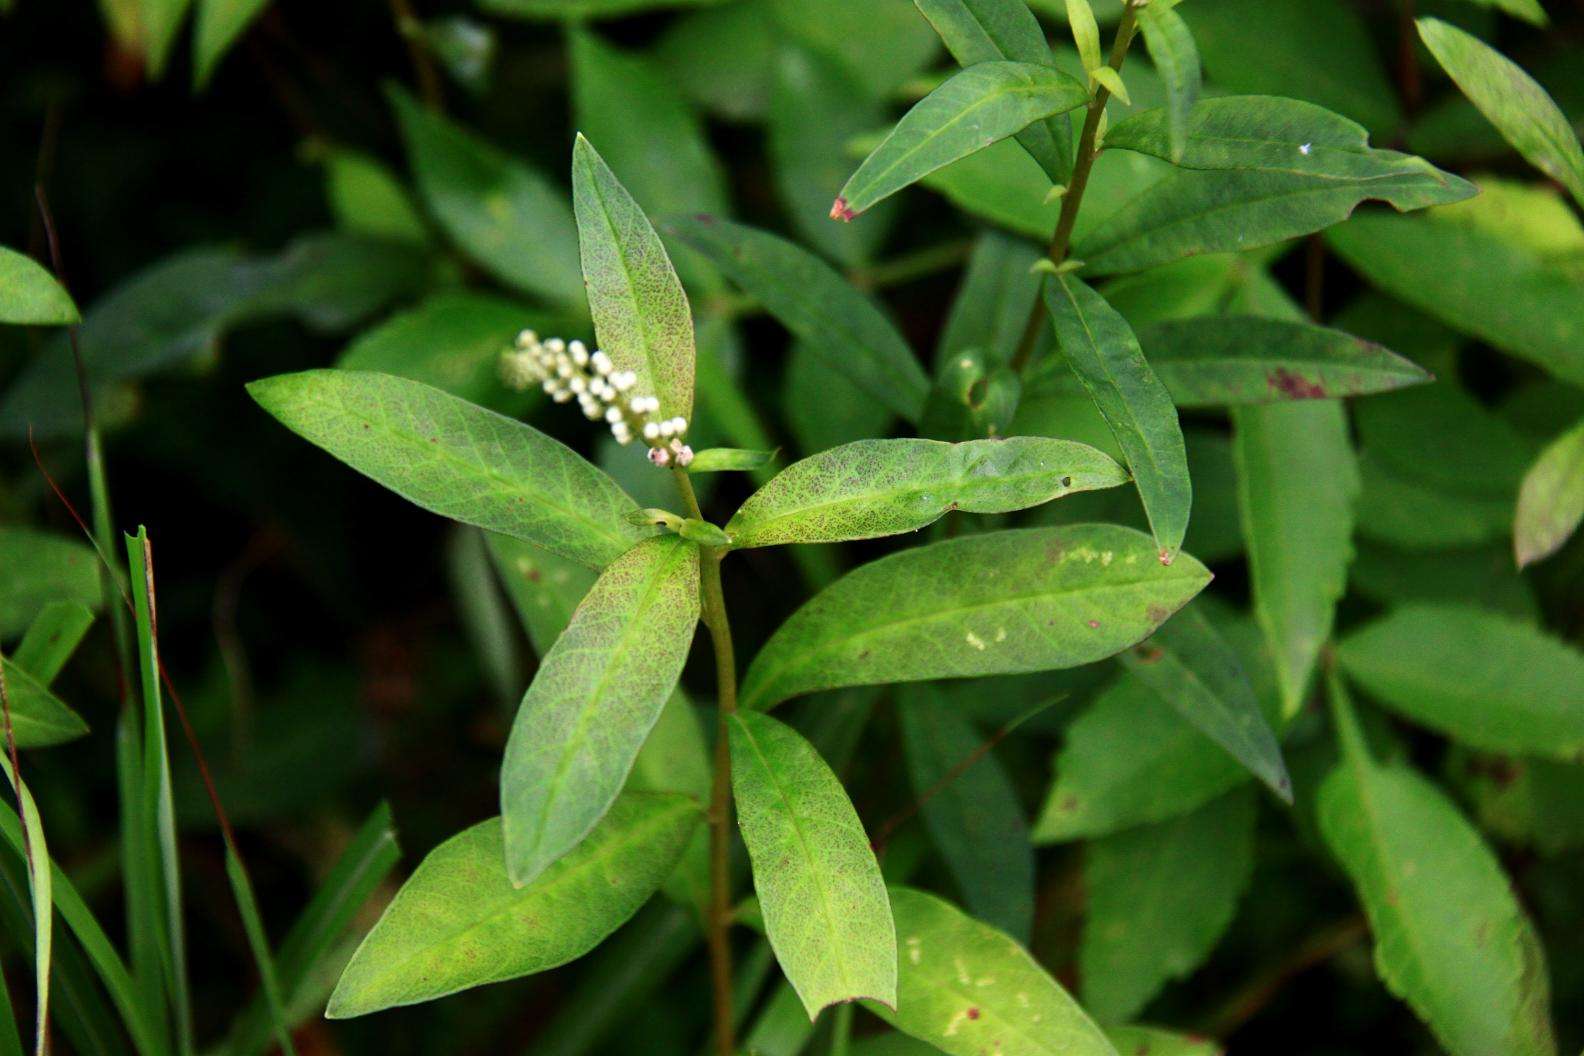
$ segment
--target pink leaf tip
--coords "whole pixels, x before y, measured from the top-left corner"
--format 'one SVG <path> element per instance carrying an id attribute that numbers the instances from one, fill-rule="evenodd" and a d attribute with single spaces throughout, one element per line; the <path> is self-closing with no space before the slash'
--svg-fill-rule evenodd
<path id="1" fill-rule="evenodd" d="M 844 197 L 836 197 L 829 214 L 831 219 L 846 222 L 851 221 L 857 214 L 848 206 L 847 201 Z"/>

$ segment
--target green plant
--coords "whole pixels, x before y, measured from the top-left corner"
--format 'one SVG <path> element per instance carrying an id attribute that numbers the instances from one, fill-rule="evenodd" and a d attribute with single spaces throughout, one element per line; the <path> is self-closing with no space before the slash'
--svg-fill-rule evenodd
<path id="1" fill-rule="evenodd" d="M 219 1052 L 293 1051 L 293 1028 L 317 1012 L 346 1021 L 557 968 L 610 943 L 535 1046 L 588 1053 L 637 1014 L 702 941 L 709 987 L 678 987 L 688 1029 L 707 1021 L 714 1053 L 1197 1054 L 1244 1027 L 1308 967 L 1373 943 L 1375 977 L 1418 1018 L 1399 1046 L 1478 1056 L 1553 1056 L 1578 1028 L 1577 853 L 1584 840 L 1584 658 L 1577 645 L 1578 524 L 1584 519 L 1583 148 L 1553 96 L 1476 34 L 1406 7 L 1402 99 L 1349 41 L 1366 33 L 1345 4 L 960 0 L 708 4 L 675 20 L 648 53 L 618 47 L 583 22 L 654 6 L 638 0 L 488 0 L 495 14 L 564 19 L 574 113 L 569 208 L 557 183 L 447 117 L 438 62 L 460 83 L 455 38 L 395 3 L 424 95 L 386 88 L 415 188 L 361 151 L 319 145 L 337 232 L 300 237 L 278 256 L 200 249 L 155 267 L 83 318 L 49 269 L 0 250 L 0 321 L 70 329 L 70 350 L 21 370 L 0 411 L 56 437 L 81 420 L 92 551 L 33 529 L 0 528 L 14 570 L 0 590 L 0 635 L 26 633 L 0 666 L 14 812 L 0 813 L 7 920 L 35 975 L 35 1052 L 46 1051 L 51 1007 L 77 1049 L 113 1052 L 123 1030 L 140 1056 L 198 1050 L 149 535 L 115 543 L 98 407 L 120 390 L 228 332 L 287 318 L 337 334 L 421 292 L 421 302 L 366 329 L 335 364 L 279 374 L 255 361 L 247 393 L 278 422 L 397 495 L 459 525 L 446 556 L 482 683 L 514 709 L 499 756 L 498 817 L 472 817 L 425 855 L 354 950 L 342 935 L 395 859 L 388 812 L 377 811 L 284 941 L 273 948 L 251 873 L 187 719 L 259 995 L 230 1025 Z M 97 610 L 109 615 L 124 680 L 116 752 L 128 964 L 50 853 L 19 753 L 87 732 L 51 687 Z M 793 238 L 739 220 L 695 109 L 760 120 Z M 1480 115 L 1557 187 L 1431 164 Z M 1192 983 L 1151 1004 L 1223 945 L 1249 889 L 1262 912 L 1245 985 Z M 194 44 L 200 85 L 262 4 L 202 4 Z M 949 311 L 900 328 L 879 298 L 964 265 Z M 940 192 L 957 210 L 889 261 L 877 252 L 916 186 Z M 1469 102 L 1417 121 L 1419 41 Z M 713 704 L 695 707 L 688 662 L 700 623 L 711 641 Z M 141 40 L 157 72 L 181 19 L 168 9 Z M 761 369 L 783 330 L 793 339 L 780 391 Z M 1375 986 L 1346 961 L 1349 1001 L 1370 1002 Z M 0 1055 L 18 1031 L 9 998 L 0 1003 Z M 961 68 L 927 74 L 936 37 Z M 1029 752 L 1058 733 L 1053 775 Z M 1509 0 L 1506 13 L 1544 24 L 1536 3 Z M 927 367 L 910 337 L 939 333 Z M 526 675 L 514 615 L 538 659 Z"/>

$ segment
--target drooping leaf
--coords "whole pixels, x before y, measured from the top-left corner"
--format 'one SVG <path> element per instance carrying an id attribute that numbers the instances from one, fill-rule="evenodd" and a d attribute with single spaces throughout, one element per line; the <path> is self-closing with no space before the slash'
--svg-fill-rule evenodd
<path id="1" fill-rule="evenodd" d="M 471 827 L 434 849 L 406 882 L 354 955 L 332 996 L 326 1015 L 331 1019 L 350 1018 L 392 1007 L 430 1000 L 476 986 L 546 970 L 584 955 L 636 912 L 675 865 L 699 817 L 698 807 L 686 796 L 635 792 L 622 795 L 587 839 L 527 887 L 515 886 L 505 872 L 502 824 L 498 817 Z"/>
<path id="2" fill-rule="evenodd" d="M 1303 702 L 1320 650 L 1332 631 L 1336 604 L 1345 591 L 1359 479 L 1342 404 L 1333 400 L 1311 400 L 1292 403 L 1234 408 L 1233 452 L 1237 470 L 1239 504 L 1248 554 L 1255 613 L 1273 655 L 1286 717 L 1295 714 Z"/>
<path id="3" fill-rule="evenodd" d="M 1182 716 L 1290 804 L 1292 797 L 1291 783 L 1275 735 L 1266 720 L 1238 656 L 1201 611 L 1191 607 L 1168 622 L 1144 642 L 1121 655 L 1122 663 L 1139 679 L 1174 706 Z"/>
<path id="4" fill-rule="evenodd" d="M 1555 553 L 1573 534 L 1584 519 L 1584 419 L 1548 445 L 1526 474 L 1519 492 L 1514 525 L 1514 541 L 1517 564 L 1521 568 Z"/>
<path id="5" fill-rule="evenodd" d="M 979 63 L 959 71 L 912 108 L 845 184 L 830 213 L 834 219 L 848 220 L 933 171 L 1018 132 L 1036 122 L 1074 109 L 1088 102 L 1088 93 L 1079 82 L 1049 66 L 1023 62 L 992 61 Z"/>
<path id="6" fill-rule="evenodd" d="M 742 688 L 743 706 L 764 709 L 797 694 L 825 688 L 1045 670 L 1082 665 L 1109 656 L 1146 637 L 1209 582 L 1209 573 L 1191 556 L 1162 567 L 1148 535 L 1108 524 L 1002 531 L 945 541 L 900 552 L 855 570 L 813 598 L 784 622 L 751 663 Z M 962 575 L 964 567 L 981 570 L 970 578 Z"/>
<path id="7" fill-rule="evenodd" d="M 202 90 L 225 55 L 266 7 L 269 0 L 198 0 L 193 44 L 194 52 L 194 76 L 197 89 Z"/>
<path id="8" fill-rule="evenodd" d="M 963 67 L 1000 60 L 1046 65 L 1054 65 L 1044 32 L 1024 0 L 915 0 L 916 6 L 934 28 L 958 63 Z M 1070 119 L 1059 116 L 1034 123 L 1015 135 L 1017 141 L 1053 182 L 1066 183 L 1071 173 L 1073 158 L 1073 133 Z"/>
<path id="9" fill-rule="evenodd" d="M 1166 983 L 1192 973 L 1207 959 L 1229 925 L 1251 876 L 1254 860 L 1255 799 L 1245 788 L 1164 822 L 1132 829 L 1090 842 L 1084 853 L 1084 882 L 1089 907 L 1079 951 L 1080 991 L 1086 1007 L 1103 1022 L 1125 1022 L 1138 1014 Z"/>
<path id="10" fill-rule="evenodd" d="M 1215 315 L 1152 324 L 1138 331 L 1138 340 L 1148 361 L 1165 384 L 1178 407 L 1212 406 L 1368 395 L 1432 381 L 1430 373 L 1384 347 L 1341 331 L 1299 322 L 1250 316 Z"/>
<path id="11" fill-rule="evenodd" d="M 670 219 L 665 229 L 704 253 L 732 282 L 757 299 L 795 335 L 876 400 L 913 422 L 919 418 L 928 388 L 926 375 L 906 342 L 873 301 L 852 287 L 840 274 L 818 258 L 790 242 L 765 232 L 710 216 Z"/>
<path id="12" fill-rule="evenodd" d="M 1198 99 L 1202 76 L 1199 56 L 1190 28 L 1173 7 L 1163 4 L 1145 5 L 1138 13 L 1138 21 L 1153 64 L 1165 80 L 1167 88 L 1167 116 L 1168 160 L 1180 165 L 1186 146 L 1191 111 Z"/>
<path id="13" fill-rule="evenodd" d="M 659 237 L 640 208 L 585 137 L 579 135 L 573 149 L 573 192 L 585 285 L 599 343 L 618 369 L 637 374 L 634 392 L 658 397 L 661 416 L 691 419 L 695 357 L 693 325 L 686 295 Z"/>
<path id="14" fill-rule="evenodd" d="M 1437 18 L 1420 18 L 1416 23 L 1420 38 L 1466 96 L 1522 156 L 1541 171 L 1567 188 L 1579 205 L 1584 208 L 1584 149 L 1572 126 L 1550 95 L 1515 63 L 1473 35 Z"/>
<path id="15" fill-rule="evenodd" d="M 953 510 L 975 513 L 1001 513 L 1027 508 L 1071 493 L 1120 485 L 1127 477 L 1112 459 L 1087 445 L 1041 437 L 1014 437 L 1002 440 L 980 440 L 954 444 L 918 439 L 864 440 L 837 447 L 790 465 L 746 500 L 725 527 L 734 548 L 871 538 L 917 530 Z"/>
<path id="16" fill-rule="evenodd" d="M 97 558 L 90 547 L 69 537 L 20 526 L 0 526 L 0 640 L 6 640 L 22 633 L 48 603 L 59 601 L 73 601 L 95 610 L 100 606 L 102 598 L 97 571 Z"/>
<path id="17" fill-rule="evenodd" d="M 473 403 L 506 413 L 523 410 L 533 397 L 509 389 L 500 379 L 500 356 L 520 330 L 531 327 L 542 333 L 565 333 L 582 329 L 543 312 L 500 297 L 464 291 L 440 293 L 366 331 L 338 358 L 337 368 L 391 374 L 428 384 Z"/>
<path id="18" fill-rule="evenodd" d="M 1391 709 L 1474 747 L 1577 759 L 1584 750 L 1584 654 L 1524 621 L 1463 605 L 1404 605 L 1349 635 L 1338 648 L 1338 659 L 1350 678 Z"/>
<path id="19" fill-rule="evenodd" d="M 899 704 L 898 713 L 911 786 L 928 830 L 973 915 L 1025 943 L 1033 927 L 1035 866 L 1022 806 L 1010 780 L 993 753 L 980 754 L 986 738 L 965 719 L 953 711 L 935 687 L 925 684 L 911 687 Z"/>
<path id="20" fill-rule="evenodd" d="M 577 267 L 577 230 L 563 193 L 543 176 L 440 115 L 425 108 L 403 91 L 392 89 L 391 97 L 406 145 L 417 186 L 434 218 L 467 255 L 503 282 L 566 305 L 578 305 L 582 298 L 582 280 Z"/>
<path id="21" fill-rule="evenodd" d="M 734 714 L 729 725 L 733 789 L 738 809 L 738 822 L 753 865 L 754 884 L 770 942 L 784 973 L 797 991 L 811 1020 L 829 1004 L 867 997 L 893 1007 L 897 1002 L 897 942 L 886 888 L 866 833 L 841 784 L 814 746 L 786 725 L 764 715 L 746 712 Z"/>
<path id="22" fill-rule="evenodd" d="M 26 325 L 70 325 L 80 321 L 80 316 L 70 296 L 49 271 L 25 254 L 0 246 L 0 323 Z"/>
<path id="23" fill-rule="evenodd" d="M 1073 274 L 1053 276 L 1046 285 L 1045 302 L 1054 324 L 1058 347 L 1100 410 L 1127 459 L 1157 543 L 1159 560 L 1168 565 L 1178 554 L 1187 527 L 1191 503 L 1191 489 L 1181 428 L 1169 393 L 1151 368 L 1127 322 L 1096 292 Z"/>
<path id="24" fill-rule="evenodd" d="M 387 375 L 339 370 L 313 370 L 255 381 L 248 386 L 249 394 L 285 425 L 365 475 L 424 508 L 459 521 L 528 540 L 566 558 L 597 568 L 609 563 L 651 531 L 629 524 L 625 515 L 638 507 L 609 477 L 557 441 L 524 424 L 483 409 L 427 385 Z"/>
<path id="25" fill-rule="evenodd" d="M 1549 988 L 1540 943 L 1493 854 L 1444 794 L 1404 764 L 1382 764 L 1372 758 L 1341 684 L 1332 678 L 1331 693 L 1344 755 L 1321 787 L 1318 804 L 1319 825 L 1326 842 L 1352 880 L 1366 911 L 1375 943 L 1375 969 L 1391 991 L 1408 1002 L 1452 1056 L 1500 1053 L 1516 1056 L 1550 1056 L 1556 1052 L 1549 1019 Z"/>
<path id="26" fill-rule="evenodd" d="M 506 751 L 501 780 L 501 799 L 508 872 L 518 885 L 529 883 L 585 837 L 615 800 L 640 749 L 677 682 L 691 642 L 699 614 L 698 548 L 675 536 L 669 535 L 643 542 L 606 568 L 574 613 L 571 622 L 545 656 L 518 710 Z"/>
<path id="27" fill-rule="evenodd" d="M 1003 1056 L 1117 1056 L 1117 1050 L 1072 997 L 1018 944 L 997 929 L 973 919 L 940 898 L 911 888 L 891 888 L 899 948 L 898 1002 L 895 1012 L 873 1008 L 894 1027 L 953 1056 L 975 1056 L 998 1049 Z"/>

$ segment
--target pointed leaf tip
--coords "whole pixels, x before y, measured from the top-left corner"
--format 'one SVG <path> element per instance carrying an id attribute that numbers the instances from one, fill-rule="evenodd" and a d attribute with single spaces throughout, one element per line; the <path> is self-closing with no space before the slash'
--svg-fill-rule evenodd
<path id="1" fill-rule="evenodd" d="M 849 222 L 857 215 L 848 205 L 845 197 L 838 196 L 834 201 L 829 215 L 831 219 L 843 222 Z"/>

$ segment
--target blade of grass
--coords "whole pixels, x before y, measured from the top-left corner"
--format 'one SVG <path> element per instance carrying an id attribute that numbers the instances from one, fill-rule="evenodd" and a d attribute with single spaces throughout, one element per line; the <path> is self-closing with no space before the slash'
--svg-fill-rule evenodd
<path id="1" fill-rule="evenodd" d="M 41 819 L 31 793 L 21 778 L 19 757 L 11 719 L 10 702 L 3 667 L 0 663 L 0 716 L 3 720 L 5 744 L 9 759 L 0 759 L 0 766 L 12 786 L 22 819 L 23 853 L 28 869 L 35 932 L 34 949 L 36 1004 L 35 1056 L 47 1056 L 51 953 L 53 925 L 50 861 Z"/>
<path id="2" fill-rule="evenodd" d="M 272 960 L 268 939 L 250 879 L 240 857 L 232 846 L 228 846 L 226 854 L 226 872 L 243 919 L 245 932 L 260 976 L 261 986 L 271 1018 L 275 1036 L 285 1056 L 296 1056 L 281 997 L 275 966 Z"/>
<path id="3" fill-rule="evenodd" d="M 177 1049 L 184 1056 L 195 1052 L 187 962 L 174 808 L 160 681 L 152 556 L 146 530 L 141 525 L 136 536 L 126 535 L 126 548 L 133 594 L 143 702 L 143 746 L 138 825 L 142 832 L 153 837 L 154 858 L 162 897 L 156 931 L 162 969 L 176 1025 Z"/>

